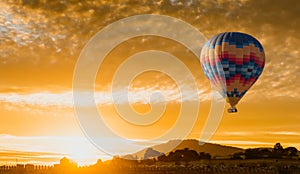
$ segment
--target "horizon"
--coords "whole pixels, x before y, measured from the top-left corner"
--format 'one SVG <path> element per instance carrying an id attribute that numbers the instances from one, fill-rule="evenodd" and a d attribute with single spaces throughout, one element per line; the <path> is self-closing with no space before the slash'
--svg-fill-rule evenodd
<path id="1" fill-rule="evenodd" d="M 79 158 L 76 159 L 76 156 L 72 156 L 72 154 L 66 155 L 68 154 L 60 154 L 55 152 L 51 152 L 23 151 L 5 150 L 7 151 L 0 150 L 0 154 L 1 158 L 5 158 L 5 156 L 1 156 L 1 153 L 8 153 L 7 156 L 11 158 L 13 154 L 19 156 L 19 158 L 15 157 L 15 158 L 8 162 L 6 162 L 0 161 L 0 165 L 9 165 L 26 164 L 30 164 L 46 166 L 52 166 L 59 163 L 60 160 L 65 157 L 77 163 L 78 167 L 85 166 L 90 166 L 95 164 L 99 160 L 104 161 L 102 162 L 111 161 L 114 157 L 118 157 L 122 155 L 118 154 L 114 156 L 110 156 L 107 158 L 96 157 L 97 155 L 88 159 L 87 157 L 81 159 Z M 234 146 L 222 144 L 219 144 L 215 142 L 204 142 L 205 144 L 218 145 L 234 148 L 242 149 L 242 150 L 258 148 L 274 148 L 275 143 L 271 146 L 267 145 L 263 146 L 259 146 L 259 145 L 255 147 L 253 146 Z M 188 139 L 182 140 L 174 139 L 172 140 L 168 140 L 167 142 L 163 142 L 160 144 L 153 145 L 155 146 L 157 145 L 159 146 L 163 144 L 167 144 L 173 141 L 180 141 L 181 143 L 184 141 L 196 141 L 200 143 L 200 141 L 196 139 Z M 145 147 L 141 149 L 142 151 L 150 148 L 153 148 L 153 146 L 148 146 L 150 147 Z M 52 158 L 40 158 L 45 155 L 52 156 Z M 140 151 L 137 151 L 131 154 L 121 154 L 126 156 L 128 155 L 132 155 L 137 153 Z M 29 159 L 25 160 L 22 160 L 22 154 L 23 152 L 23 157 L 27 157 Z M 286 146 L 282 144 L 284 148 L 290 147 L 291 146 Z M 29 156 L 32 156 L 32 159 L 29 158 Z M 169 152 L 175 152 L 173 150 Z M 183 148 L 178 148 L 181 149 L 185 149 Z M 139 159 L 137 160 L 141 160 L 143 159 Z M 170 153 L 168 152 L 166 154 Z M 194 149 L 189 149 L 192 150 Z M 299 154 L 299 149 L 298 152 Z M 52 160 L 55 159 L 54 161 Z"/>
<path id="2" fill-rule="evenodd" d="M 200 136 L 208 134 L 204 130 L 215 94 L 212 90 L 209 81 L 203 73 L 199 59 L 200 55 L 196 55 L 183 43 L 162 36 L 144 35 L 129 39 L 114 47 L 106 56 L 98 70 L 94 80 L 92 106 L 89 100 L 75 101 L 76 94 L 89 95 L 91 91 L 85 84 L 75 89 L 74 81 L 76 69 L 82 52 L 91 38 L 111 24 L 127 17 L 145 14 L 155 14 L 173 17 L 189 24 L 205 38 L 202 42 L 221 32 L 234 31 L 252 34 L 263 46 L 266 56 L 266 64 L 261 76 L 237 105 L 238 112 L 233 114 L 227 113 L 230 104 L 226 104 L 220 123 L 208 142 L 214 142 L 218 144 L 244 148 L 269 147 L 279 142 L 285 147 L 291 146 L 300 149 L 300 123 L 299 111 L 300 95 L 299 91 L 300 81 L 300 53 L 298 47 L 300 43 L 298 31 L 300 27 L 299 16 L 297 7 L 298 1 L 282 2 L 252 0 L 235 0 L 231 2 L 224 0 L 213 1 L 205 0 L 186 1 L 182 0 L 151 1 L 145 0 L 134 2 L 127 0 L 122 2 L 92 1 L 81 2 L 76 0 L 62 2 L 13 0 L 0 2 L 0 162 L 16 161 L 15 156 L 21 157 L 21 161 L 36 162 L 44 160 L 44 164 L 52 162 L 65 155 L 80 164 L 90 164 L 96 159 L 109 159 L 116 155 L 121 155 L 177 138 L 200 140 Z M 190 72 L 194 80 L 192 84 L 180 68 L 168 62 L 160 66 L 170 68 L 178 77 L 178 81 L 168 74 L 154 70 L 136 74 L 127 86 L 126 82 L 128 74 L 121 74 L 118 82 L 113 81 L 117 73 L 127 60 L 137 58 L 137 55 L 155 65 L 155 59 L 176 57 Z M 109 130 L 117 135 L 105 134 L 107 130 L 102 127 L 96 130 L 106 135 L 99 139 L 98 135 L 91 135 L 84 127 L 84 123 L 78 115 L 77 104 L 91 113 L 84 117 L 91 117 L 93 106 Z M 132 123 L 121 115 L 117 107 L 128 107 L 140 116 L 156 117 L 156 108 L 163 108 L 159 118 L 147 125 Z M 154 57 L 149 61 L 149 55 L 137 54 L 156 49 L 170 54 Z M 142 61 L 127 69 L 148 68 Z M 102 41 L 107 42 L 122 36 L 121 32 Z M 176 130 L 172 130 L 179 119 L 187 122 L 179 124 Z M 192 126 L 187 124 L 192 118 L 193 114 L 196 116 Z M 190 127 L 188 134 L 182 137 L 181 133 Z M 183 36 L 189 37 L 184 32 L 179 30 Z M 197 94 L 192 90 L 195 85 L 197 89 Z M 172 135 L 164 137 L 171 130 Z M 128 96 L 124 100 L 124 90 Z M 152 27 L 157 27 L 156 23 L 152 23 Z M 113 90 L 113 84 L 119 85 Z M 195 105 L 200 108 L 195 111 Z M 181 88 L 187 90 L 182 93 Z M 172 30 L 166 27 L 166 31 Z"/>

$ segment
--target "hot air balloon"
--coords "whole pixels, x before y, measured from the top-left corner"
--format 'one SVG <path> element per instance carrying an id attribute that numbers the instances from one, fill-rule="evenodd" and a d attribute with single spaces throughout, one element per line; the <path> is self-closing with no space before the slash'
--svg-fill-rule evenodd
<path id="1" fill-rule="evenodd" d="M 213 87 L 215 87 L 231 106 L 228 110 L 229 113 L 237 112 L 236 106 L 241 99 L 260 76 L 264 68 L 265 62 L 265 57 L 264 50 L 262 46 L 257 39 L 247 34 L 238 32 L 224 32 L 214 36 L 206 42 L 202 48 L 200 59 L 201 64 L 204 72 L 206 76 L 210 81 Z"/>

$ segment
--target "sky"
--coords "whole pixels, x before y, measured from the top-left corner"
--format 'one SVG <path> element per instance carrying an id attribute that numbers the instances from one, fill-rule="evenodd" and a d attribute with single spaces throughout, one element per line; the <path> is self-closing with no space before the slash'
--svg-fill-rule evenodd
<path id="1" fill-rule="evenodd" d="M 22 162 L 45 163 L 57 162 L 62 156 L 68 156 L 84 164 L 93 161 L 97 158 L 109 159 L 108 155 L 98 150 L 87 140 L 78 123 L 74 109 L 72 90 L 73 73 L 80 53 L 91 37 L 104 27 L 123 18 L 139 14 L 155 14 L 166 15 L 180 19 L 190 24 L 202 33 L 207 39 L 218 33 L 228 31 L 236 31 L 248 33 L 257 38 L 263 45 L 266 56 L 266 63 L 265 68 L 260 78 L 239 103 L 237 114 L 229 114 L 225 112 L 218 128 L 210 142 L 246 148 L 250 147 L 271 146 L 280 141 L 284 147 L 293 146 L 300 149 L 300 120 L 298 107 L 300 103 L 300 64 L 299 53 L 300 35 L 299 2 L 295 0 L 285 1 L 234 0 L 230 1 L 220 0 L 170 0 L 150 1 L 146 0 L 138 1 L 127 0 L 123 1 L 90 1 L 68 0 L 61 1 L 39 0 L 29 1 L 5 0 L 0 2 L 0 143 L 0 163 L 13 163 L 17 157 Z M 171 78 L 164 74 L 157 72 L 148 72 L 138 75 L 132 82 L 129 89 L 129 102 L 137 112 L 146 113 L 151 109 L 148 98 L 154 92 L 161 92 L 167 101 L 166 110 L 161 119 L 154 124 L 142 127 L 131 125 L 119 118 L 113 106 L 110 89 L 113 76 L 116 70 L 124 60 L 136 53 L 152 49 L 169 52 L 178 57 L 191 71 L 196 80 L 200 105 L 199 117 L 188 137 L 198 139 L 209 111 L 211 102 L 209 81 L 205 77 L 201 69 L 199 58 L 186 49 L 183 45 L 164 38 L 149 36 L 144 36 L 131 39 L 119 45 L 111 52 L 107 56 L 98 72 L 95 84 L 95 99 L 99 110 L 107 115 L 104 119 L 111 128 L 126 138 L 139 139 L 150 139 L 160 135 L 175 123 L 182 103 L 194 99 L 186 98 L 181 100 L 176 84 Z M 118 149 L 118 139 L 110 139 L 111 146 Z M 154 105 L 160 105 L 161 101 L 154 97 Z M 122 104 L 127 104 L 128 100 L 118 101 Z M 186 86 L 191 85 L 184 81 Z"/>

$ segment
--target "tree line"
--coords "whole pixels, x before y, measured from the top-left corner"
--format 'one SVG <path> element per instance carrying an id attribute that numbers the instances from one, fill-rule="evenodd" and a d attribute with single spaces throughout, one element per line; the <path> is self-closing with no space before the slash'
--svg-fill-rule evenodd
<path id="1" fill-rule="evenodd" d="M 273 149 L 269 148 L 256 148 L 246 149 L 245 152 L 242 152 L 233 154 L 232 159 L 261 159 L 265 158 L 278 159 L 287 158 L 291 159 L 298 158 L 298 152 L 297 148 L 293 147 L 291 147 L 283 148 L 283 147 L 280 143 L 276 143 Z"/>

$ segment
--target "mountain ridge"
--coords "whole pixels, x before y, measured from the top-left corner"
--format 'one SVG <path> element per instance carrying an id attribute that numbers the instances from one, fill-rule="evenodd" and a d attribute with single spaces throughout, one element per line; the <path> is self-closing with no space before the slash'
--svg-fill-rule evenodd
<path id="1" fill-rule="evenodd" d="M 179 150 L 187 148 L 190 150 L 194 150 L 198 153 L 202 152 L 207 153 L 208 153 L 214 157 L 219 156 L 229 156 L 234 154 L 235 153 L 244 152 L 245 150 L 244 149 L 235 147 L 217 144 L 204 142 L 201 144 L 199 144 L 203 142 L 193 139 L 187 139 L 185 140 L 169 140 L 168 142 L 152 146 L 139 151 L 135 153 L 126 155 L 124 156 L 125 158 L 134 159 L 144 159 L 145 155 L 146 156 L 148 157 L 152 155 L 149 153 L 153 153 L 153 157 L 158 156 L 158 154 L 167 154 L 173 151 Z M 168 149 L 173 149 L 169 152 Z M 174 147 L 175 148 L 170 148 L 170 147 Z"/>

